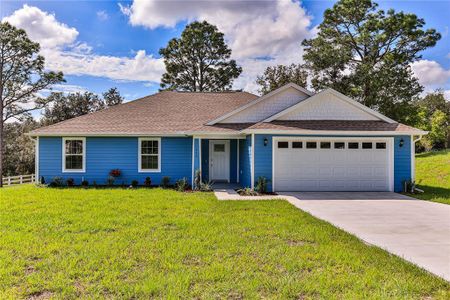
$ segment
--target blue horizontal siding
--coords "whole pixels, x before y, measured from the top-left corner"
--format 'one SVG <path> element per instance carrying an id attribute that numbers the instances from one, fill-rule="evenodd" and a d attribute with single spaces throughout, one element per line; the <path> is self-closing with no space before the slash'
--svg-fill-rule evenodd
<path id="1" fill-rule="evenodd" d="M 411 141 L 410 136 L 394 136 L 394 192 L 401 192 L 403 188 L 402 187 L 404 180 L 411 180 Z M 274 136 L 284 136 L 282 135 L 267 135 L 257 134 L 255 137 L 255 182 L 259 176 L 263 176 L 270 180 L 269 189 L 272 190 L 272 140 Z M 264 147 L 264 139 L 268 138 L 268 145 Z M 401 148 L 399 145 L 402 138 L 404 140 L 404 144 Z M 303 136 L 301 135 L 288 135 L 291 136 Z M 361 136 L 359 137 L 363 138 L 366 136 Z"/>
<path id="2" fill-rule="evenodd" d="M 151 177 L 152 184 L 159 185 L 163 176 L 169 176 L 171 183 L 186 176 L 190 183 L 192 179 L 192 138 L 164 137 L 161 138 L 161 172 L 138 172 L 138 137 L 90 137 L 86 138 L 86 168 L 85 172 L 81 173 L 62 172 L 62 137 L 39 137 L 39 176 L 43 176 L 48 183 L 53 177 L 72 178 L 75 180 L 76 184 L 80 184 L 83 179 L 88 180 L 91 185 L 95 180 L 97 184 L 105 184 L 111 169 L 120 169 L 122 174 L 115 182 L 117 184 L 130 184 L 132 180 L 138 180 L 142 185 L 146 177 Z"/>
<path id="3" fill-rule="evenodd" d="M 251 185 L 251 137 L 252 136 L 248 135 L 245 140 L 240 140 L 239 143 L 239 181 L 241 186 L 246 187 L 250 187 Z"/>

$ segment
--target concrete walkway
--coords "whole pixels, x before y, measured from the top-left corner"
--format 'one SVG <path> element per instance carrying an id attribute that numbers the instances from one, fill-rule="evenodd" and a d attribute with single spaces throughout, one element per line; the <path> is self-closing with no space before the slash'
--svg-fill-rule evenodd
<path id="1" fill-rule="evenodd" d="M 378 246 L 411 262 L 445 279 L 450 282 L 450 205 L 419 200 L 395 193 L 361 193 L 357 192 L 351 193 L 316 193 L 304 192 L 300 193 L 283 193 L 291 204 L 356 236 L 368 243 Z"/>
<path id="2" fill-rule="evenodd" d="M 401 257 L 445 279 L 450 281 L 450 205 L 419 200 L 396 193 L 382 192 L 299 192 L 283 193 L 277 196 L 245 197 L 238 195 L 233 189 L 214 190 L 216 197 L 220 200 L 256 200 L 285 199 L 298 208 L 318 218 L 328 222 L 354 235 L 368 243 L 377 246 Z"/>

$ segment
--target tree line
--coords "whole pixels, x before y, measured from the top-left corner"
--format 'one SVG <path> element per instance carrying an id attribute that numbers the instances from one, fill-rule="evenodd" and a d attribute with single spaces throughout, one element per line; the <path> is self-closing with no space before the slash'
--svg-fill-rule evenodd
<path id="1" fill-rule="evenodd" d="M 332 8 L 325 10 L 323 22 L 318 26 L 317 37 L 301 41 L 304 48 L 303 63 L 271 66 L 256 78 L 260 94 L 266 94 L 290 81 L 306 87 L 310 81 L 309 88 L 317 92 L 330 87 L 395 120 L 431 132 L 421 141 L 420 149 L 427 150 L 449 147 L 450 137 L 450 107 L 441 90 L 422 97 L 423 88 L 413 75 L 410 64 L 420 59 L 422 51 L 435 45 L 442 36 L 434 29 L 424 29 L 425 21 L 414 14 L 379 9 L 377 4 L 370 0 L 340 0 Z M 73 94 L 53 93 L 46 97 L 39 97 L 37 92 L 65 80 L 61 72 L 45 72 L 45 59 L 39 55 L 40 45 L 30 40 L 25 32 L 3 21 L 0 25 L 0 106 L 3 117 L 0 123 L 0 174 L 14 174 L 31 172 L 34 168 L 32 142 L 23 133 L 40 126 L 51 124 L 121 103 L 123 99 L 115 87 L 103 95 L 103 99 L 90 92 Z M 164 60 L 166 71 L 161 77 L 160 90 L 170 90 L 202 92 L 231 90 L 234 81 L 243 70 L 231 56 L 232 52 L 225 41 L 224 34 L 215 26 L 205 21 L 201 22 L 196 21 L 187 25 L 180 37 L 171 39 L 165 47 L 158 52 Z M 43 110 L 41 120 L 37 121 L 30 118 L 30 112 L 37 109 Z M 6 123 L 11 119 L 17 119 L 16 123 Z"/>

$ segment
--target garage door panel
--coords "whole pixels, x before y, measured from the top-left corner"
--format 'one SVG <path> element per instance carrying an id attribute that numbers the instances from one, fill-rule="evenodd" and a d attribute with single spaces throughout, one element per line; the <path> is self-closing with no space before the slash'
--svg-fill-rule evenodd
<path id="1" fill-rule="evenodd" d="M 316 140 L 318 148 L 314 149 L 296 148 L 292 148 L 292 143 L 289 143 L 289 148 L 278 149 L 274 143 L 274 185 L 275 191 L 389 191 L 389 142 L 386 149 L 375 149 L 375 141 L 368 139 L 359 139 L 358 142 L 359 149 L 348 149 L 348 140 L 342 139 L 337 142 L 345 142 L 345 149 L 333 149 L 334 141 L 331 140 L 331 149 L 320 149 L 320 140 Z M 361 149 L 363 143 L 372 143 L 372 149 Z M 303 140 L 303 145 L 306 146 L 306 140 Z"/>

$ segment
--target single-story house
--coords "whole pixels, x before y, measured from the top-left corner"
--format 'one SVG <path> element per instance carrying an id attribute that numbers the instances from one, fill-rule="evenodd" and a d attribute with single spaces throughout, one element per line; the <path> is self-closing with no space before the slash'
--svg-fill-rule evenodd
<path id="1" fill-rule="evenodd" d="M 142 185 L 146 177 L 150 177 L 153 183 L 159 184 L 164 176 L 170 177 L 171 183 L 186 177 L 192 184 L 196 170 L 200 170 L 203 181 L 238 183 L 242 187 L 254 187 L 258 177 L 263 176 L 269 180 L 269 190 L 277 191 L 401 191 L 406 180 L 414 180 L 414 143 L 427 132 L 401 124 L 332 89 L 327 89 L 315 94 L 297 85 L 291 83 L 261 97 L 245 92 L 185 92 L 165 91 L 100 111 L 34 130 L 29 135 L 36 138 L 36 174 L 38 178 L 44 177 L 47 182 L 54 177 L 73 178 L 78 185 L 84 179 L 90 183 L 105 184 L 111 169 L 118 169 L 122 172 L 118 182 L 128 184 L 135 179 Z"/>

